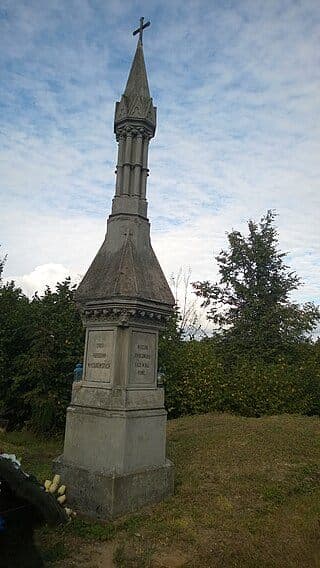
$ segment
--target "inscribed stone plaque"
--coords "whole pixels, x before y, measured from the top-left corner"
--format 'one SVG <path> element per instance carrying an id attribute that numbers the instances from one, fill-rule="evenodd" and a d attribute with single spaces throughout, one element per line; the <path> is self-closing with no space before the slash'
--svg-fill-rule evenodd
<path id="1" fill-rule="evenodd" d="M 155 370 L 156 348 L 156 335 L 153 333 L 132 331 L 131 361 L 130 384 L 154 384 L 155 380 Z"/>
<path id="2" fill-rule="evenodd" d="M 88 338 L 85 377 L 88 381 L 97 381 L 110 382 L 111 378 L 111 370 L 113 353 L 114 337 L 114 332 L 105 330 L 90 330 L 88 333 Z"/>

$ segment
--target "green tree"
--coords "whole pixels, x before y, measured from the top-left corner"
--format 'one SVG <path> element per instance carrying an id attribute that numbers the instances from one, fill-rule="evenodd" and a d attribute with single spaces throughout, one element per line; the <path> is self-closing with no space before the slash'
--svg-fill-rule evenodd
<path id="1" fill-rule="evenodd" d="M 284 262 L 285 253 L 278 251 L 278 234 L 274 226 L 275 213 L 269 210 L 259 223 L 250 220 L 248 224 L 248 236 L 244 236 L 238 231 L 232 231 L 228 236 L 228 250 L 222 250 L 216 258 L 219 266 L 220 282 L 212 284 L 208 281 L 193 283 L 196 294 L 204 299 L 203 305 L 210 308 L 208 316 L 220 329 L 224 345 L 232 346 L 239 353 L 250 352 L 268 359 L 297 343 L 308 341 L 315 325 L 320 318 L 319 308 L 312 303 L 307 303 L 302 306 L 290 300 L 290 293 L 302 284 L 299 278 Z"/>
<path id="2" fill-rule="evenodd" d="M 27 391 L 23 396 L 25 419 L 33 430 L 56 431 L 64 428 L 66 408 L 70 401 L 74 367 L 82 356 L 84 344 L 84 334 L 80 316 L 74 300 L 75 286 L 71 284 L 71 279 L 67 278 L 64 282 L 57 284 L 54 292 L 48 286 L 41 298 L 36 294 L 31 303 L 33 314 L 32 336 L 30 348 L 20 360 L 20 373 L 16 378 L 16 384 L 20 385 L 21 392 L 27 384 Z"/>
<path id="3" fill-rule="evenodd" d="M 166 374 L 171 372 L 175 365 L 174 363 L 178 349 L 182 341 L 182 333 L 179 325 L 180 319 L 178 308 L 175 307 L 174 311 L 168 320 L 164 329 L 159 334 L 158 364 L 158 370 L 160 374 Z"/>
<path id="4" fill-rule="evenodd" d="M 84 343 L 84 334 L 79 312 L 75 304 L 74 297 L 75 286 L 71 285 L 70 277 L 57 285 L 54 292 L 48 286 L 42 297 L 36 294 L 31 301 L 25 296 L 20 288 L 16 287 L 14 282 L 3 283 L 2 276 L 5 258 L 0 260 L 0 414 L 8 420 L 11 428 L 19 428 L 26 425 L 36 430 L 47 431 L 55 431 L 63 429 L 65 421 L 65 411 L 70 399 L 74 365 L 82 358 Z"/>
<path id="5" fill-rule="evenodd" d="M 21 397 L 21 393 L 17 391 L 15 379 L 17 373 L 19 360 L 22 355 L 29 350 L 31 342 L 30 339 L 31 312 L 29 299 L 23 294 L 21 289 L 15 286 L 14 281 L 3 283 L 2 277 L 6 256 L 0 260 L 0 413 L 12 423 L 17 424 L 23 424 L 23 405 Z"/>

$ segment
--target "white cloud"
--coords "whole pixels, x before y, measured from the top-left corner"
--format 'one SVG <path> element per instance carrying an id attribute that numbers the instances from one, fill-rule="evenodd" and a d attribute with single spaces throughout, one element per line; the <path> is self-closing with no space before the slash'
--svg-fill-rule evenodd
<path id="1" fill-rule="evenodd" d="M 42 295 L 48 285 L 53 290 L 55 290 L 56 284 L 63 281 L 70 276 L 73 283 L 80 283 L 81 275 L 74 273 L 61 264 L 48 263 L 37 267 L 31 272 L 20 277 L 15 277 L 11 278 L 16 282 L 17 286 L 21 287 L 26 294 L 31 297 L 36 291 L 40 295 Z"/>

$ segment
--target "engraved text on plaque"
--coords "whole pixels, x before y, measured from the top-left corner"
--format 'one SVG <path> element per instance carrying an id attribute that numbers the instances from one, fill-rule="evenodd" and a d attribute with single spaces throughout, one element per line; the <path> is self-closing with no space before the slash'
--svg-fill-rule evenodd
<path id="1" fill-rule="evenodd" d="M 156 349 L 156 334 L 149 332 L 139 332 L 133 331 L 132 336 L 131 361 L 130 384 L 141 384 L 152 385 L 155 381 L 155 371 Z"/>
<path id="2" fill-rule="evenodd" d="M 88 339 L 86 363 L 85 376 L 86 380 L 93 381 L 97 381 L 110 382 L 111 378 L 111 373 L 114 339 L 114 332 L 105 330 L 90 330 L 88 334 Z"/>

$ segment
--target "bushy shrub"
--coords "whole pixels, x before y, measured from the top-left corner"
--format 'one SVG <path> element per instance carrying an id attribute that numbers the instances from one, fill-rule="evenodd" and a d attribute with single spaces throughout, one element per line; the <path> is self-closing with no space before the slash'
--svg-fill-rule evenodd
<path id="1" fill-rule="evenodd" d="M 248 416 L 260 416 L 266 414 L 293 413 L 309 414 L 320 414 L 320 343 L 299 345 L 287 353 L 270 362 L 240 354 L 236 357 L 221 350 L 214 341 L 202 341 L 182 342 L 175 348 L 174 357 L 175 361 L 167 370 L 165 379 L 166 397 L 166 406 L 170 417 L 214 411 L 226 411 Z"/>
<path id="2" fill-rule="evenodd" d="M 223 409 L 225 403 L 223 381 L 224 377 L 222 366 L 209 343 L 194 341 L 182 342 L 175 348 L 173 360 L 170 368 L 166 368 L 165 381 L 166 406 L 170 417 L 175 417 L 186 414 L 193 414 L 206 412 L 212 409 Z"/>

